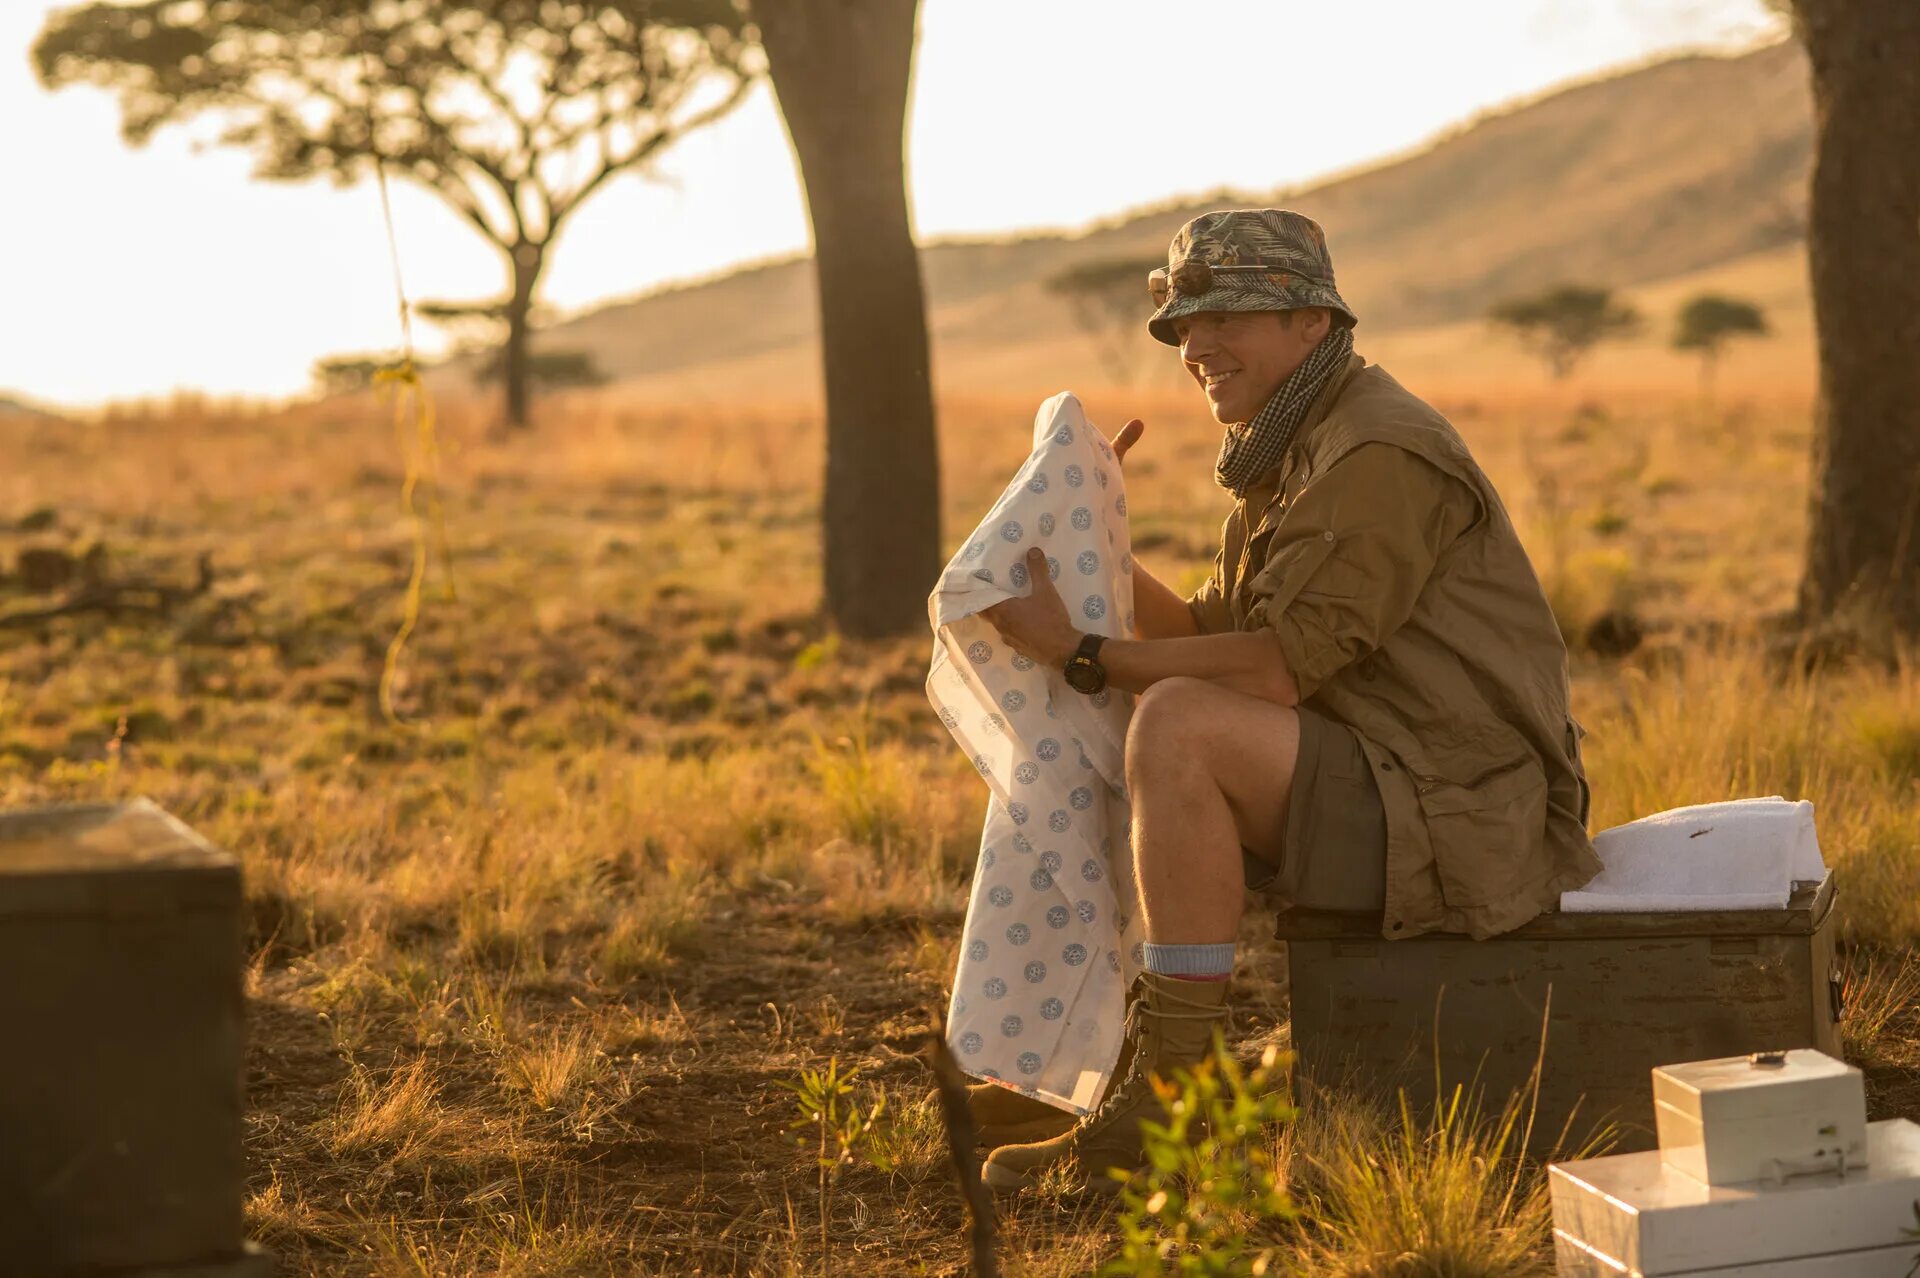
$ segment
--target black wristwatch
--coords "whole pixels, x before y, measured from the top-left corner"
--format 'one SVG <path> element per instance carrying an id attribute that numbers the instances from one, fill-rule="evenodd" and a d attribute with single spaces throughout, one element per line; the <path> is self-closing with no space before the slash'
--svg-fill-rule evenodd
<path id="1" fill-rule="evenodd" d="M 1098 634 L 1088 634 L 1083 637 L 1074 654 L 1064 664 L 1064 678 L 1069 687 L 1084 694 L 1091 695 L 1101 692 L 1106 687 L 1106 670 L 1097 659 L 1097 653 L 1106 637 Z"/>

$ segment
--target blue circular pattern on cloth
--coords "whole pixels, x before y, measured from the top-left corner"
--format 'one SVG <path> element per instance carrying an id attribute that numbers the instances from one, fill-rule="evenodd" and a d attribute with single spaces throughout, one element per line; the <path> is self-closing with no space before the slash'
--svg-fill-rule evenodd
<path id="1" fill-rule="evenodd" d="M 1047 968 L 1044 962 L 1035 959 L 1026 964 L 1023 970 L 1023 974 L 1027 983 L 1038 983 L 1044 980 L 1047 974 Z"/>
<path id="2" fill-rule="evenodd" d="M 1040 533 L 1044 537 L 1051 537 L 1056 526 L 1055 516 L 1050 512 L 1045 512 L 1040 515 L 1037 521 Z"/>
<path id="3" fill-rule="evenodd" d="M 1011 944 L 1018 946 L 1027 944 L 1030 939 L 1030 929 L 1025 923 L 1017 923 L 1008 927 L 1006 931 L 1006 938 Z"/>
<path id="4" fill-rule="evenodd" d="M 1028 491 L 1038 494 L 1045 494 L 1048 490 L 1050 484 L 1044 471 L 1036 474 L 1028 481 L 1027 487 Z"/>
<path id="5" fill-rule="evenodd" d="M 1076 566 L 1082 575 L 1091 575 L 1098 571 L 1100 562 L 1098 554 L 1092 550 L 1087 550 L 1080 553 L 1076 560 Z"/>
<path id="6" fill-rule="evenodd" d="M 1097 917 L 1097 908 L 1091 900 L 1082 899 L 1076 902 L 1075 909 L 1077 915 L 1081 923 L 1091 925 Z"/>
<path id="7" fill-rule="evenodd" d="M 1069 487 L 1080 487 L 1084 481 L 1084 470 L 1077 464 L 1070 464 L 1064 469 L 1063 476 L 1064 480 Z"/>
<path id="8" fill-rule="evenodd" d="M 1070 514 L 1070 522 L 1075 530 L 1084 531 L 1091 529 L 1092 517 L 1090 510 L 1085 505 L 1074 509 Z"/>
<path id="9" fill-rule="evenodd" d="M 1107 605 L 1104 597 L 1096 594 L 1086 598 L 1082 606 L 1082 611 L 1088 619 L 1097 620 L 1105 616 L 1107 611 Z"/>
<path id="10" fill-rule="evenodd" d="M 1070 793 L 1069 798 L 1070 806 L 1077 811 L 1084 811 L 1090 808 L 1094 801 L 1094 795 L 1090 787 L 1081 786 L 1073 789 Z"/>
<path id="11" fill-rule="evenodd" d="M 976 1055 L 984 1045 L 984 1041 L 980 1033 L 968 1031 L 961 1036 L 959 1043 L 960 1049 L 963 1055 Z"/>
<path id="12" fill-rule="evenodd" d="M 966 649 L 968 658 L 976 664 L 984 664 L 992 659 L 994 648 L 984 640 L 976 640 Z"/>
<path id="13" fill-rule="evenodd" d="M 1001 1020 L 1001 1032 L 1004 1037 L 1010 1038 L 1019 1036 L 1023 1028 L 1022 1018 L 1017 1015 L 1008 1015 Z"/>
<path id="14" fill-rule="evenodd" d="M 1008 804 L 1007 809 L 1009 815 L 1016 825 L 1023 825 L 1029 819 L 1029 810 L 1025 804 L 1016 801 Z"/>
<path id="15" fill-rule="evenodd" d="M 1031 784 L 1037 781 L 1039 776 L 1038 766 L 1028 760 L 1016 766 L 1014 773 L 1015 781 L 1024 784 Z"/>
<path id="16" fill-rule="evenodd" d="M 1077 967 L 1085 962 L 1088 955 L 1086 947 L 1078 943 L 1071 943 L 1062 950 L 1062 959 L 1069 966 Z"/>
<path id="17" fill-rule="evenodd" d="M 1052 888 L 1054 881 L 1051 874 L 1043 869 L 1036 869 L 1030 876 L 1029 881 L 1030 887 L 1036 891 L 1045 891 Z"/>
<path id="18" fill-rule="evenodd" d="M 1023 563 L 1016 562 L 1008 567 L 1010 583 L 1016 588 L 1025 588 L 1030 580 L 1028 570 Z"/>
<path id="19" fill-rule="evenodd" d="M 1059 757 L 1061 750 L 1059 743 L 1053 738 L 1049 737 L 1040 739 L 1036 744 L 1034 752 L 1037 759 L 1043 762 L 1052 762 Z"/>
<path id="20" fill-rule="evenodd" d="M 989 948 L 986 942 L 980 939 L 975 939 L 968 944 L 967 955 L 969 959 L 976 962 L 985 960 L 989 952 Z"/>
<path id="21" fill-rule="evenodd" d="M 988 894 L 989 900 L 994 906 L 1003 907 L 1011 905 L 1014 898 L 1012 889 L 1003 884 L 992 887 Z"/>
<path id="22" fill-rule="evenodd" d="M 1049 908 L 1046 914 L 1046 920 L 1049 926 L 1057 930 L 1066 927 L 1069 921 L 1069 912 L 1065 906 L 1057 905 Z"/>
<path id="23" fill-rule="evenodd" d="M 1024 528 L 1018 521 L 1010 520 L 1002 524 L 999 531 L 1001 538 L 1009 543 L 1017 543 L 1024 538 Z"/>
<path id="24" fill-rule="evenodd" d="M 1056 833 L 1064 833 L 1071 827 L 1072 821 L 1066 810 L 1062 809 L 1056 809 L 1049 814 L 1048 820 L 1049 828 Z"/>
<path id="25" fill-rule="evenodd" d="M 1083 862 L 1081 870 L 1084 879 L 1089 882 L 1098 882 L 1103 876 L 1103 869 L 1097 860 L 1090 858 Z"/>
<path id="26" fill-rule="evenodd" d="M 1017 713 L 1025 707 L 1027 699 L 1026 694 L 1018 689 L 1008 689 L 1001 697 L 1001 704 L 1004 710 L 1009 713 Z"/>
<path id="27" fill-rule="evenodd" d="M 1057 874 L 1062 867 L 1062 858 L 1058 852 L 1049 850 L 1043 853 L 1039 859 L 1039 864 L 1050 874 Z"/>
<path id="28" fill-rule="evenodd" d="M 1064 1013 L 1064 1005 L 1060 999 L 1049 997 L 1040 1004 L 1040 1013 L 1043 1018 L 1050 1021 L 1059 1019 Z"/>
<path id="29" fill-rule="evenodd" d="M 1006 981 L 998 977 L 991 977 L 983 983 L 983 992 L 989 999 L 998 999 L 1004 997 L 1008 988 Z"/>
<path id="30" fill-rule="evenodd" d="M 1038 1053 L 1027 1052 L 1021 1054 L 1017 1060 L 1017 1066 L 1022 1073 L 1030 1075 L 1035 1073 L 1041 1068 L 1042 1058 Z"/>

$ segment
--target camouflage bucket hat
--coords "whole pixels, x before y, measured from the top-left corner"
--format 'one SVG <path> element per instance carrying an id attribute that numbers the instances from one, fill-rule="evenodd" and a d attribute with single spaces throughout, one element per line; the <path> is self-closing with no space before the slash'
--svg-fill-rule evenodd
<path id="1" fill-rule="evenodd" d="M 1313 220 L 1287 209 L 1213 211 L 1191 220 L 1178 231 L 1168 249 L 1168 267 L 1152 271 L 1148 283 L 1158 307 L 1148 321 L 1150 334 L 1164 344 L 1179 346 L 1172 320 L 1201 311 L 1278 311 L 1313 306 L 1327 307 L 1351 326 L 1357 318 L 1335 289 L 1333 268 L 1323 232 Z"/>

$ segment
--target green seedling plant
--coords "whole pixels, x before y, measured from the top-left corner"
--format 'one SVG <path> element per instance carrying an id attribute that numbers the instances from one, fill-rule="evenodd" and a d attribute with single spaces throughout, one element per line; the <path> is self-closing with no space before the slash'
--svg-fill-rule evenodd
<path id="1" fill-rule="evenodd" d="M 893 1170 L 882 1121 L 886 1113 L 885 1094 L 877 1094 L 869 1106 L 854 1099 L 858 1066 L 841 1071 L 835 1056 L 824 1069 L 804 1069 L 798 1081 L 777 1084 L 795 1094 L 798 1116 L 787 1129 L 802 1145 L 817 1139 L 817 1198 L 820 1235 L 822 1276 L 832 1274 L 830 1222 L 833 1194 L 842 1171 L 857 1160 L 863 1160 L 883 1171 Z"/>
<path id="2" fill-rule="evenodd" d="M 1124 1242 L 1120 1254 L 1100 1271 L 1104 1278 L 1207 1278 L 1266 1273 L 1273 1260 L 1272 1249 L 1252 1245 L 1249 1226 L 1256 1221 L 1292 1218 L 1294 1210 L 1273 1157 L 1273 1129 L 1296 1116 L 1279 1081 L 1288 1059 L 1270 1045 L 1256 1068 L 1247 1072 L 1232 1058 L 1216 1030 L 1213 1055 L 1192 1070 L 1176 1069 L 1170 1079 L 1153 1078 L 1153 1086 L 1167 1112 L 1167 1121 L 1142 1123 L 1147 1167 L 1125 1179 L 1118 1221 Z"/>

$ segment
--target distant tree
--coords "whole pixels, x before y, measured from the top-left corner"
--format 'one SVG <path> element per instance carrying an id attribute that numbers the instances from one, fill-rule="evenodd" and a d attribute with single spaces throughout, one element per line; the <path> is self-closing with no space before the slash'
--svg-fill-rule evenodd
<path id="1" fill-rule="evenodd" d="M 1106 257 L 1074 263 L 1046 279 L 1046 288 L 1067 300 L 1076 324 L 1094 343 L 1098 357 L 1117 385 L 1129 383 L 1135 366 L 1129 354 L 1143 330 L 1148 308 L 1145 283 L 1147 274 L 1164 264 L 1160 258 Z"/>
<path id="2" fill-rule="evenodd" d="M 914 632 L 926 626 L 925 598 L 941 564 L 939 465 L 922 276 L 905 187 L 904 131 L 916 33 L 917 0 L 752 0 L 773 83 L 802 172 L 813 231 L 824 362 L 827 446 L 823 515 L 826 606 L 836 624 L 851 635 L 872 636 Z"/>
<path id="3" fill-rule="evenodd" d="M 1807 212 L 1810 266 L 1819 355 L 1820 394 L 1810 490 L 1810 534 L 1799 602 L 1803 620 L 1817 621 L 1843 609 L 1875 619 L 1908 636 L 1920 636 L 1920 355 L 1920 83 L 1920 5 L 1910 0 L 1794 0 L 1774 6 L 1792 13 L 1794 31 L 1809 55 L 1815 114 L 1815 152 Z"/>
<path id="4" fill-rule="evenodd" d="M 1701 361 L 1701 389 L 1704 396 L 1711 399 L 1717 363 L 1726 342 L 1737 336 L 1763 336 L 1769 332 L 1762 309 L 1751 302 L 1718 294 L 1701 293 L 1688 300 L 1678 314 L 1671 344 L 1675 350 L 1698 353 Z"/>
<path id="5" fill-rule="evenodd" d="M 530 382 L 543 389 L 589 388 L 604 385 L 608 380 L 606 373 L 599 367 L 591 352 L 583 349 L 532 350 L 527 357 L 526 374 Z M 499 383 L 505 376 L 504 362 L 498 350 L 480 369 L 477 380 L 484 384 Z"/>
<path id="6" fill-rule="evenodd" d="M 124 138 L 138 146 L 164 126 L 211 114 L 224 126 L 218 141 L 252 150 L 261 179 L 295 181 L 323 175 L 344 186 L 373 174 L 377 162 L 438 196 L 504 255 L 511 285 L 503 301 L 506 422 L 526 424 L 529 312 L 554 239 L 574 212 L 610 179 L 643 166 L 679 137 L 721 116 L 743 99 L 756 73 L 758 57 L 745 14 L 729 0 L 385 0 L 146 0 L 140 3 L 93 3 L 55 12 L 37 38 L 32 58 L 48 88 L 84 82 L 118 92 Z"/>
<path id="7" fill-rule="evenodd" d="M 1504 300 L 1488 311 L 1493 323 L 1515 330 L 1521 340 L 1545 360 L 1555 381 L 1564 380 L 1595 345 L 1602 341 L 1631 334 L 1639 329 L 1642 321 L 1638 312 L 1628 304 L 1616 301 L 1610 289 L 1570 284 L 1554 287 L 1537 294 Z"/>
<path id="8" fill-rule="evenodd" d="M 395 361 L 392 357 L 371 355 L 342 355 L 323 358 L 314 362 L 311 371 L 312 380 L 321 392 L 328 395 L 352 393 L 370 387 L 380 372 L 394 366 Z"/>

